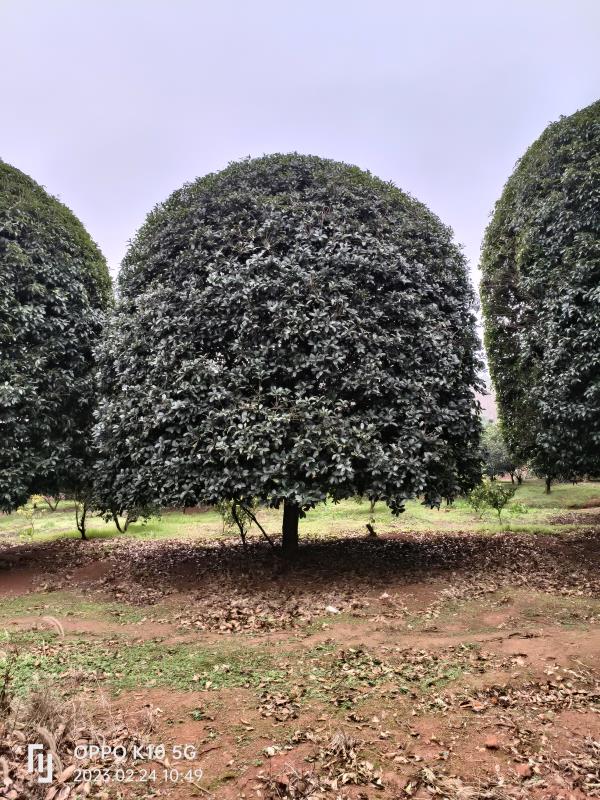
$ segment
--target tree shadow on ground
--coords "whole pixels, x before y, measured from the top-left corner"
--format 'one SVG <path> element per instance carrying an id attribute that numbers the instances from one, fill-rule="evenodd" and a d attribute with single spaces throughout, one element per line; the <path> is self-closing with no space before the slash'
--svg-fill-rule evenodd
<path id="1" fill-rule="evenodd" d="M 569 535 L 543 536 L 508 533 L 492 535 L 456 532 L 395 534 L 376 538 L 351 534 L 334 538 L 315 538 L 302 541 L 297 560 L 292 564 L 287 563 L 263 540 L 250 540 L 246 551 L 236 539 L 207 542 L 176 540 L 143 541 L 124 538 L 108 541 L 82 542 L 67 540 L 44 543 L 23 543 L 0 548 L 0 583 L 9 570 L 27 569 L 47 578 L 76 574 L 77 570 L 96 561 L 103 564 L 102 583 L 107 587 L 129 583 L 167 592 L 231 586 L 247 589 L 276 584 L 299 591 L 351 583 L 362 587 L 413 583 L 441 579 L 451 581 L 453 576 L 492 575 L 523 585 L 559 590 L 563 587 L 580 585 L 585 594 L 600 594 L 600 535 L 592 528 Z"/>

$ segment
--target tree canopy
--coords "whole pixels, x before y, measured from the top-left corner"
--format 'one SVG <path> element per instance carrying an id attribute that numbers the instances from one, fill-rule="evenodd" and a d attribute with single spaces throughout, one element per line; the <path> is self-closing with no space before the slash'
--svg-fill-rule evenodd
<path id="1" fill-rule="evenodd" d="M 496 423 L 491 422 L 484 426 L 481 439 L 481 449 L 484 473 L 493 481 L 498 476 L 506 473 L 510 474 L 514 473 L 516 469 L 516 465 L 510 455 L 506 446 L 500 425 Z"/>
<path id="2" fill-rule="evenodd" d="M 56 494 L 62 491 L 76 491 L 82 480 L 90 480 L 84 468 L 88 460 L 95 395 L 92 351 L 101 330 L 102 312 L 111 304 L 112 286 L 104 258 L 83 227 L 71 211 L 22 172 L 0 160 L 0 357 L 0 509 L 11 510 L 25 502 L 31 493 Z"/>
<path id="3" fill-rule="evenodd" d="M 518 163 L 498 202 L 483 245 L 481 290 L 485 322 L 485 340 L 499 408 L 510 449 L 521 460 L 530 462 L 535 471 L 550 478 L 600 473 L 600 101 L 549 126 Z"/>
<path id="4" fill-rule="evenodd" d="M 472 487 L 479 478 L 479 422 L 474 394 L 479 366 L 473 309 L 474 299 L 462 253 L 446 227 L 420 202 L 355 167 L 315 157 L 290 154 L 243 161 L 184 186 L 150 213 L 124 260 L 119 278 L 120 302 L 100 355 L 102 396 L 97 438 L 103 461 L 101 494 L 115 498 L 118 508 L 180 505 L 256 498 L 277 508 L 284 500 L 284 530 L 297 528 L 297 516 L 322 501 L 360 495 L 383 500 L 397 513 L 406 499 L 420 494 L 431 505 Z"/>

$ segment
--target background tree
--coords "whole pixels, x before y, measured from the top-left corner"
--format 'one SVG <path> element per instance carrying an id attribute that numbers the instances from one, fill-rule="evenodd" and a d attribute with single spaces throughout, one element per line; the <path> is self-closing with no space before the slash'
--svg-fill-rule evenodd
<path id="1" fill-rule="evenodd" d="M 111 493 L 119 505 L 190 505 L 230 500 L 247 506 L 252 498 L 283 509 L 283 548 L 288 555 L 296 550 L 299 517 L 318 503 L 360 495 L 385 501 L 395 514 L 401 511 L 405 500 L 419 494 L 431 505 L 472 487 L 479 478 L 479 422 L 474 394 L 478 365 L 472 294 L 464 259 L 446 227 L 419 202 L 358 168 L 314 157 L 291 154 L 244 161 L 183 187 L 150 214 L 125 257 L 119 279 L 121 300 L 101 354 L 102 403 L 97 436 L 103 459 L 100 493 Z"/>
<path id="2" fill-rule="evenodd" d="M 552 479 L 599 473 L 600 465 L 600 101 L 549 126 L 518 163 L 503 192 L 486 233 L 482 255 L 482 277 L 481 290 L 485 322 L 485 340 L 499 407 L 510 451 L 520 461 L 529 461 L 535 472 L 546 477 L 548 490 Z"/>
<path id="3" fill-rule="evenodd" d="M 517 468 L 517 466 L 511 457 L 506 446 L 500 425 L 496 423 L 490 422 L 484 426 L 481 439 L 481 450 L 484 473 L 493 481 L 498 476 L 504 474 L 510 474 L 512 478 Z"/>
<path id="4" fill-rule="evenodd" d="M 43 494 L 57 498 L 63 493 L 80 497 L 91 481 L 90 441 L 95 401 L 94 360 L 92 352 L 101 331 L 103 312 L 111 304 L 112 287 L 105 260 L 81 224 L 68 209 L 22 172 L 0 161 L 0 361 L 0 509 L 11 510 L 24 503 L 31 494 Z"/>

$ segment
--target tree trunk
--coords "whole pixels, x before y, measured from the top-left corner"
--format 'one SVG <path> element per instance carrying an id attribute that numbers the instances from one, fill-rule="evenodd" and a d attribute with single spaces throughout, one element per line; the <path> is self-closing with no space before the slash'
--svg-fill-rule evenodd
<path id="1" fill-rule="evenodd" d="M 282 552 L 285 559 L 292 560 L 297 556 L 298 550 L 298 526 L 300 515 L 300 509 L 296 504 L 288 500 L 284 500 L 282 535 Z"/>
<path id="2" fill-rule="evenodd" d="M 552 479 L 550 476 L 546 476 L 545 481 L 545 494 L 550 494 L 551 492 L 551 485 Z"/>
<path id="3" fill-rule="evenodd" d="M 238 515 L 237 511 L 236 502 L 232 500 L 231 509 L 231 513 L 235 523 L 237 525 L 240 535 L 244 551 L 247 552 L 247 546 L 246 533 L 243 522 Z"/>
<path id="4" fill-rule="evenodd" d="M 79 503 L 77 503 L 76 508 L 76 520 L 77 528 L 81 535 L 81 540 L 87 540 L 86 529 L 86 519 L 88 507 L 86 502 L 82 502 L 82 507 L 81 518 L 79 515 Z"/>

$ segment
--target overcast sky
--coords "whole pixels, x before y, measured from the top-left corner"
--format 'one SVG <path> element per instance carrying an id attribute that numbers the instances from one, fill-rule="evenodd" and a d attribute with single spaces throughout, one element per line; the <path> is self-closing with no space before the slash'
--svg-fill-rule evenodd
<path id="1" fill-rule="evenodd" d="M 600 99 L 600 0 L 245 0 L 0 0 L 0 157 L 31 175 L 77 213 L 116 271 L 129 241 L 149 210 L 180 185 L 243 156 L 293 150 L 354 163 L 414 194 L 451 226 L 475 268 L 482 236 L 490 212 L 516 160 L 549 122 Z"/>

